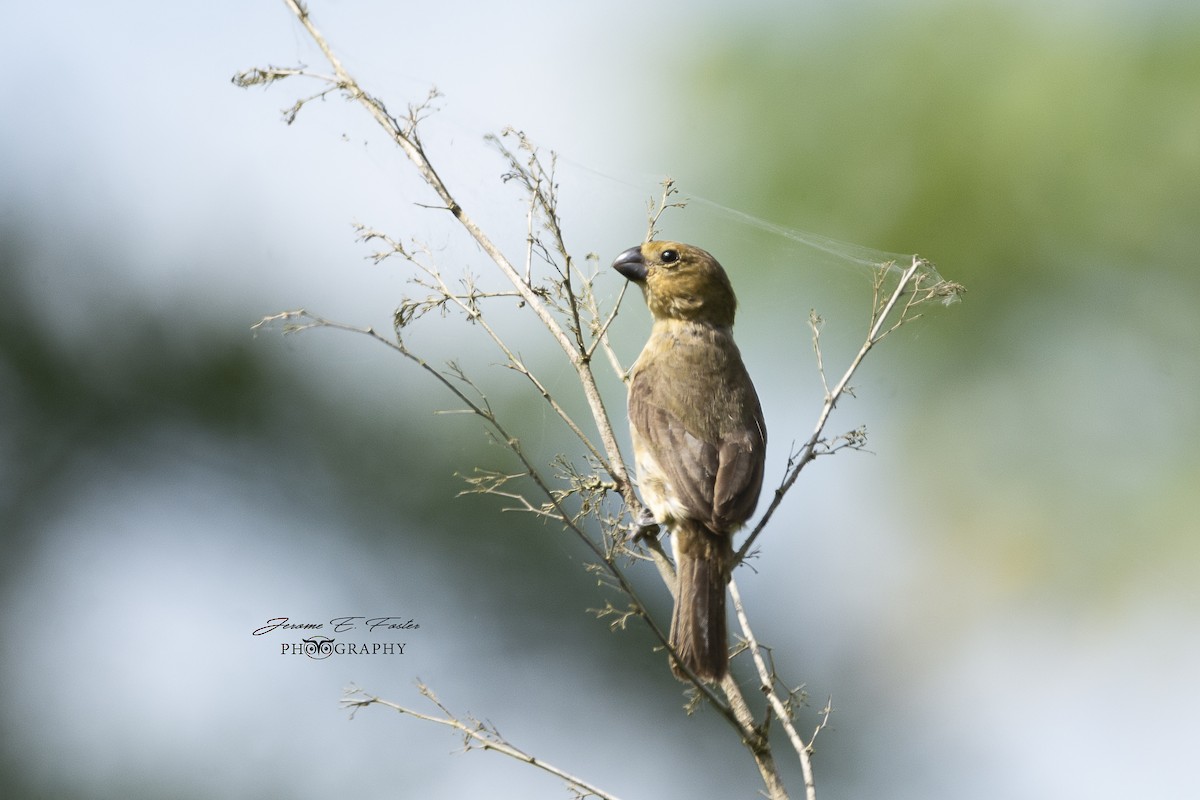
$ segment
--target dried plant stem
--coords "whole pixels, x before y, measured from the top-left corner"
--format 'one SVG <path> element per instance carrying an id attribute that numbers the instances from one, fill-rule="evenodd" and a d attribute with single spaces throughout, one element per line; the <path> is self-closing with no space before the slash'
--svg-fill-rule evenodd
<path id="1" fill-rule="evenodd" d="M 466 296 L 453 292 L 438 271 L 428 266 L 390 237 L 379 232 L 360 228 L 363 240 L 377 239 L 386 243 L 393 252 L 402 256 L 422 270 L 434 283 L 434 287 L 442 297 L 457 306 L 469 320 L 480 326 L 507 360 L 507 366 L 527 378 L 542 397 L 606 472 L 613 474 L 610 460 L 595 447 L 591 439 L 553 396 L 549 390 L 524 362 L 507 344 L 474 303 L 476 298 L 472 293 Z M 512 293 L 502 293 L 506 297 Z M 383 257 L 376 254 L 376 259 Z"/>
<path id="2" fill-rule="evenodd" d="M 751 654 L 761 683 L 761 687 L 770 705 L 785 731 L 792 746 L 800 761 L 805 784 L 806 800 L 815 800 L 816 796 L 814 775 L 811 760 L 812 742 L 805 743 L 797 731 L 785 703 L 775 690 L 776 677 L 764 658 L 758 642 L 753 633 L 737 587 L 736 581 L 731 579 L 729 589 L 735 610 L 747 648 Z"/>
<path id="3" fill-rule="evenodd" d="M 876 280 L 876 297 L 866 339 L 837 383 L 830 389 L 825 381 L 823 365 L 820 369 L 823 383 L 826 387 L 824 401 L 812 433 L 791 461 L 790 468 L 779 487 L 775 490 L 772 500 L 763 516 L 738 550 L 736 557 L 739 561 L 744 558 L 806 466 L 817 457 L 826 424 L 837 403 L 846 392 L 852 378 L 871 349 L 904 322 L 912 318 L 908 313 L 915 305 L 928 297 L 920 293 L 917 275 L 926 262 L 914 256 L 911 266 L 904 271 L 894 289 L 882 303 L 878 296 L 886 270 L 880 270 Z M 883 328 L 902 297 L 907 294 L 908 298 L 898 319 L 888 328 Z M 819 321 L 815 317 L 810 321 L 814 331 L 814 344 L 818 352 L 818 365 L 822 364 L 817 340 L 819 336 Z"/>
<path id="4" fill-rule="evenodd" d="M 333 68 L 338 87 L 363 106 L 406 154 L 426 184 L 432 188 L 444 205 L 509 280 L 558 343 L 578 373 L 585 397 L 597 426 L 602 446 L 608 457 L 610 473 L 625 501 L 635 512 L 640 512 L 641 506 L 630 481 L 588 359 L 554 317 L 551 311 L 500 250 L 457 202 L 429 160 L 415 132 L 416 112 L 411 113 L 408 128 L 387 112 L 383 104 L 363 90 L 357 82 L 346 70 L 299 0 L 283 0 L 309 33 Z"/>
<path id="5" fill-rule="evenodd" d="M 721 687 L 743 731 L 749 731 L 751 735 L 743 734 L 743 742 L 750 752 L 760 773 L 767 796 L 773 800 L 787 800 L 788 795 L 773 755 L 765 729 L 755 724 L 753 714 L 731 670 L 722 680 Z"/>
<path id="6" fill-rule="evenodd" d="M 418 690 L 438 708 L 442 716 L 426 714 L 353 689 L 342 703 L 353 711 L 373 705 L 379 705 L 418 719 L 450 727 L 463 734 L 465 750 L 477 748 L 497 752 L 545 771 L 563 780 L 577 792 L 579 797 L 594 797 L 600 800 L 620 800 L 616 796 L 516 747 L 503 738 L 495 727 L 473 719 L 463 720 L 454 715 L 441 703 L 426 685 L 418 683 Z"/>

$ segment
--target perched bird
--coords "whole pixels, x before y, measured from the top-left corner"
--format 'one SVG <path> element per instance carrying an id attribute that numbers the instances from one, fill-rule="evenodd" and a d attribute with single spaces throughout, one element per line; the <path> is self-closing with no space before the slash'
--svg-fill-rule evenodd
<path id="1" fill-rule="evenodd" d="M 612 266 L 642 289 L 653 320 L 650 337 L 631 371 L 628 405 L 634 454 L 642 498 L 656 520 L 672 533 L 677 572 L 677 588 L 670 637 L 677 659 L 701 679 L 717 681 L 726 675 L 728 664 L 725 599 L 734 554 L 731 536 L 748 520 L 757 505 L 763 478 L 766 431 L 759 401 L 732 335 L 737 300 L 725 271 L 711 254 L 691 245 L 665 241 L 651 241 L 621 253 Z M 671 663 L 677 676 L 686 677 L 677 663 Z"/>

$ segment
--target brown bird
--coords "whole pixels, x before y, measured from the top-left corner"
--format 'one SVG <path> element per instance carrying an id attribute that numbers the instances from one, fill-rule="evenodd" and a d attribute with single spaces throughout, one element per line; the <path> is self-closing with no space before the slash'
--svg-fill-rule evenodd
<path id="1" fill-rule="evenodd" d="M 628 404 L 633 447 L 642 498 L 656 520 L 671 531 L 678 577 L 670 640 L 678 661 L 701 679 L 716 681 L 724 677 L 728 666 L 725 596 L 734 556 L 732 536 L 754 512 L 761 489 L 767 436 L 759 401 L 732 334 L 737 300 L 724 269 L 709 252 L 678 242 L 652 241 L 623 252 L 612 267 L 641 288 L 654 321 L 649 339 L 631 371 Z M 677 677 L 687 677 L 676 662 L 671 663 Z"/>

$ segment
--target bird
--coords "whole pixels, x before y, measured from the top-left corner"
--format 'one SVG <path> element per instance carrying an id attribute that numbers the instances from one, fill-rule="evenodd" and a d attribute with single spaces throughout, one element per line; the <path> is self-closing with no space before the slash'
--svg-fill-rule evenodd
<path id="1" fill-rule="evenodd" d="M 680 242 L 651 240 L 620 253 L 611 266 L 642 290 L 653 321 L 648 341 L 629 372 L 628 413 L 639 491 L 654 520 L 670 532 L 677 576 L 670 636 L 672 672 L 679 678 L 719 682 L 728 672 L 726 589 L 734 563 L 733 536 L 755 512 L 762 486 L 767 434 L 759 399 L 732 334 L 737 301 L 726 271 L 708 251 Z"/>

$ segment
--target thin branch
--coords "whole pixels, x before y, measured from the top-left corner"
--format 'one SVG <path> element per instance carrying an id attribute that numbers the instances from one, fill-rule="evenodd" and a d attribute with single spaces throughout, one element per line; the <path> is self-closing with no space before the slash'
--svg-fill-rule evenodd
<path id="1" fill-rule="evenodd" d="M 443 300 L 454 304 L 473 322 L 482 328 L 507 360 L 509 367 L 529 380 L 543 399 L 547 402 L 568 428 L 572 431 L 607 473 L 613 472 L 607 459 L 594 445 L 591 440 L 518 355 L 510 349 L 498 332 L 487 320 L 475 305 L 475 300 L 482 295 L 473 292 L 465 296 L 456 293 L 446 284 L 439 271 L 423 262 L 387 235 L 359 226 L 360 235 L 364 240 L 379 239 L 391 246 L 392 250 L 422 270 L 434 283 L 431 288 L 438 292 Z M 491 297 L 513 297 L 512 292 L 486 294 Z"/>
<path id="2" fill-rule="evenodd" d="M 751 732 L 751 736 L 744 736 L 743 743 L 749 750 L 759 770 L 768 797 L 772 800 L 788 800 L 788 795 L 770 747 L 765 726 L 758 726 L 754 724 L 753 714 L 732 672 L 728 671 L 722 680 L 721 687 L 743 730 Z"/>
<path id="3" fill-rule="evenodd" d="M 627 380 L 627 369 L 622 366 L 618 357 L 611 346 L 607 333 L 609 328 L 617 316 L 622 302 L 629 285 L 628 280 L 621 285 L 611 311 L 600 325 L 596 333 L 595 338 L 586 356 L 590 359 L 599 345 L 603 348 L 615 373 L 623 380 Z M 593 307 L 592 311 L 598 319 L 600 309 Z"/>
<path id="4" fill-rule="evenodd" d="M 904 271 L 895 288 L 886 299 L 879 303 L 879 295 L 873 305 L 867 337 L 842 376 L 834 386 L 826 389 L 824 401 L 812 434 L 800 449 L 799 454 L 789 459 L 789 469 L 774 495 L 766 511 L 737 552 L 736 561 L 743 560 L 755 541 L 762 532 L 803 469 L 820 454 L 818 448 L 828 419 L 843 394 L 849 393 L 849 382 L 871 349 L 899 326 L 915 317 L 909 316 L 909 312 L 920 303 L 935 297 L 936 286 L 923 290 L 919 281 L 914 279 L 927 262 L 914 255 L 911 266 Z M 907 293 L 908 297 L 901 314 L 890 328 L 883 327 L 900 301 Z M 819 337 L 820 318 L 813 314 L 809 319 L 814 331 L 814 347 Z M 883 265 L 876 278 L 876 293 L 880 290 L 888 265 Z M 822 367 L 822 381 L 825 386 L 824 372 Z"/>
<path id="5" fill-rule="evenodd" d="M 418 683 L 418 690 L 441 712 L 442 716 L 426 714 L 368 694 L 356 689 L 350 690 L 342 702 L 352 715 L 361 709 L 375 704 L 421 720 L 447 726 L 463 734 L 464 750 L 479 749 L 496 752 L 540 769 L 565 781 L 583 797 L 594 797 L 600 800 L 620 800 L 616 796 L 516 747 L 507 741 L 494 726 L 472 719 L 462 720 L 448 710 L 425 684 Z"/>
<path id="6" fill-rule="evenodd" d="M 674 201 L 668 202 L 671 197 L 677 193 L 673 178 L 667 177 L 662 182 L 663 190 L 661 196 L 657 202 L 652 199 L 649 204 L 648 224 L 645 241 L 648 242 L 654 239 L 659 233 L 657 225 L 663 213 L 670 208 L 682 209 L 686 207 L 686 201 Z"/>
<path id="7" fill-rule="evenodd" d="M 283 0 L 321 50 L 333 69 L 338 85 L 349 97 L 362 105 L 405 153 L 427 185 L 432 188 L 444 205 L 513 285 L 562 349 L 576 370 L 586 399 L 598 429 L 603 449 L 607 455 L 612 475 L 627 505 L 635 514 L 642 509 L 631 483 L 617 444 L 617 440 L 589 363 L 537 293 L 527 284 L 514 266 L 456 200 L 431 163 L 414 131 L 419 115 L 417 110 L 410 110 L 407 126 L 403 126 L 387 112 L 382 102 L 368 94 L 346 70 L 299 0 Z"/>
<path id="8" fill-rule="evenodd" d="M 812 334 L 812 344 L 815 355 L 816 365 L 817 371 L 822 383 L 823 394 L 826 399 L 830 397 L 830 391 L 824 366 L 822 351 L 820 345 L 820 334 L 824 321 L 814 310 L 810 311 L 809 323 Z"/>
<path id="9" fill-rule="evenodd" d="M 792 746 L 800 761 L 804 779 L 807 800 L 815 800 L 815 783 L 811 761 L 812 741 L 805 743 L 794 726 L 791 713 L 775 690 L 775 677 L 764 660 L 760 646 L 751 629 L 735 580 L 731 579 L 729 585 L 730 593 L 747 648 L 751 654 L 760 680 L 760 687 L 784 729 Z"/>

